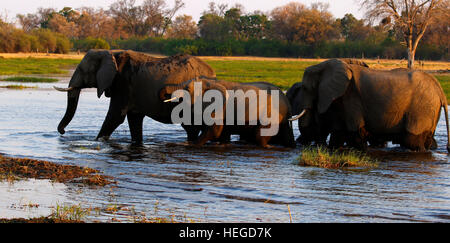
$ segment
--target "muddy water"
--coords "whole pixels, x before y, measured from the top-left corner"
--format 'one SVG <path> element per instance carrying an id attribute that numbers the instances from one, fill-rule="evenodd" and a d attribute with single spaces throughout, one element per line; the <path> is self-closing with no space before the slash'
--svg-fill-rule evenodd
<path id="1" fill-rule="evenodd" d="M 65 111 L 66 103 L 65 94 L 54 91 L 46 84 L 35 90 L 20 91 L 0 89 L 0 152 L 11 156 L 28 157 L 90 167 L 117 178 L 118 186 L 97 189 L 79 188 L 69 185 L 65 189 L 64 200 L 81 204 L 87 207 L 105 207 L 116 205 L 129 208 L 147 215 L 172 216 L 206 222 L 290 222 L 288 204 L 294 222 L 450 222 L 450 165 L 445 148 L 446 143 L 445 124 L 441 119 L 436 137 L 440 149 L 429 153 L 411 153 L 391 145 L 387 149 L 371 151 L 372 155 L 381 160 L 380 168 L 368 170 L 333 170 L 298 166 L 295 162 L 300 152 L 299 148 L 292 150 L 278 148 L 266 150 L 239 143 L 234 137 L 232 145 L 227 147 L 209 146 L 197 149 L 184 145 L 185 132 L 179 125 L 164 125 L 147 118 L 144 122 L 144 147 L 131 147 L 128 126 L 126 122 L 117 129 L 109 142 L 94 141 L 108 109 L 109 100 L 105 98 L 98 99 L 94 90 L 83 90 L 76 115 L 63 136 L 57 133 L 56 128 Z M 125 220 L 127 215 L 98 212 L 90 220 L 107 220 L 113 217 Z"/>

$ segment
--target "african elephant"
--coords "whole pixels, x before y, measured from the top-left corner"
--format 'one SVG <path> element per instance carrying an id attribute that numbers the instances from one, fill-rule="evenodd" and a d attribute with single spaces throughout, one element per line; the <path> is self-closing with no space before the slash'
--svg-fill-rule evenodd
<path id="1" fill-rule="evenodd" d="M 198 146 L 204 145 L 207 142 L 214 139 L 224 143 L 229 143 L 231 135 L 236 134 L 247 141 L 255 143 L 262 147 L 266 147 L 269 143 L 282 145 L 288 147 L 295 147 L 293 132 L 288 120 L 292 113 L 289 102 L 282 91 L 277 87 L 271 84 L 263 82 L 245 83 L 230 82 L 205 78 L 201 78 L 194 81 L 202 83 L 202 95 L 209 90 L 218 90 L 225 98 L 223 105 L 223 116 L 222 125 L 204 125 L 196 126 L 198 130 L 193 133 L 191 141 Z M 162 100 L 166 99 L 167 101 L 185 97 L 178 95 L 170 99 L 176 90 L 182 89 L 187 91 L 192 99 L 190 104 L 193 104 L 194 90 L 194 82 L 192 82 L 188 86 L 180 86 L 168 85 L 165 89 L 161 90 L 160 96 Z M 258 109 L 258 116 L 261 112 L 259 109 L 268 111 L 267 115 L 275 117 L 275 122 L 270 125 L 259 123 L 261 122 L 251 123 L 253 120 L 249 111 L 253 104 Z M 264 136 L 262 129 L 270 128 L 271 126 L 278 127 L 278 131 L 273 136 Z M 271 91 L 275 91 L 278 96 L 279 107 L 271 107 Z M 245 117 L 241 124 L 238 123 L 238 106 L 245 107 Z M 238 94 L 241 90 L 243 95 L 253 91 L 257 96 L 239 101 Z M 259 91 L 265 91 L 267 94 L 267 105 L 261 102 L 257 103 L 260 95 Z M 233 114 L 227 113 L 227 109 L 233 106 Z M 211 104 L 206 103 L 204 108 Z M 201 135 L 196 137 L 200 131 Z"/>
<path id="2" fill-rule="evenodd" d="M 178 55 L 166 58 L 156 58 L 146 54 L 132 51 L 90 50 L 78 65 L 66 89 L 56 88 L 58 90 L 68 92 L 68 100 L 66 112 L 57 129 L 61 134 L 65 133 L 65 128 L 70 122 L 75 114 L 81 89 L 95 87 L 99 98 L 104 92 L 106 97 L 111 97 L 109 109 L 97 138 L 108 138 L 119 125 L 123 123 L 126 116 L 128 120 L 132 141 L 136 143 L 142 143 L 142 128 L 143 118 L 147 116 L 159 122 L 171 124 L 171 104 L 163 103 L 158 96 L 159 92 L 166 84 L 179 84 L 193 78 L 201 76 L 215 78 L 215 72 L 211 67 L 199 59 L 188 55 Z"/>
<path id="3" fill-rule="evenodd" d="M 297 142 L 305 146 L 310 146 L 313 142 L 317 145 L 324 145 L 330 132 L 329 126 L 323 123 L 326 121 L 332 121 L 335 119 L 330 119 L 330 117 L 325 117 L 325 115 L 321 116 L 313 109 L 306 113 L 301 114 L 302 116 L 298 123 L 298 128 L 300 132 L 300 136 L 297 138 Z M 300 114 L 305 109 L 302 103 L 303 91 L 303 84 L 304 83 L 300 82 L 295 84 L 287 91 L 286 95 L 291 105 L 293 114 Z"/>
<path id="4" fill-rule="evenodd" d="M 305 129 L 311 126 L 314 121 L 311 117 L 316 113 L 320 116 L 325 115 L 332 122 L 328 125 L 331 134 L 330 146 L 339 147 L 346 143 L 351 146 L 364 150 L 368 140 L 381 142 L 392 141 L 414 151 L 424 151 L 432 148 L 435 142 L 433 137 L 440 116 L 441 108 L 444 107 L 447 129 L 447 134 L 449 138 L 448 109 L 446 97 L 438 81 L 432 76 L 423 72 L 410 70 L 396 70 L 388 71 L 372 70 L 362 63 L 355 61 L 350 62 L 345 60 L 332 59 L 306 69 L 301 86 L 301 98 L 298 102 L 302 109 L 301 114 L 294 119 L 300 119 L 300 127 Z M 450 150 L 449 142 L 446 149 Z"/>

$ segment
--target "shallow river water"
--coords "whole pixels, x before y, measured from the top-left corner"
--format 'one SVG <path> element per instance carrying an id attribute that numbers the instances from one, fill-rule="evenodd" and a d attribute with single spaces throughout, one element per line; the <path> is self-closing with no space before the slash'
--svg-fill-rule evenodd
<path id="1" fill-rule="evenodd" d="M 75 117 L 67 128 L 65 135 L 60 135 L 56 128 L 65 111 L 66 105 L 66 94 L 51 90 L 51 85 L 45 84 L 34 90 L 14 90 L 0 89 L 0 153 L 10 156 L 25 157 L 47 160 L 58 163 L 86 166 L 100 170 L 105 174 L 114 177 L 118 183 L 116 187 L 94 188 L 79 188 L 73 185 L 58 186 L 59 193 L 52 202 L 78 204 L 84 207 L 107 207 L 111 205 L 132 208 L 147 215 L 172 216 L 203 222 L 290 222 L 289 207 L 293 222 L 450 222 L 450 165 L 446 147 L 445 123 L 442 118 L 435 136 L 440 149 L 427 153 L 415 153 L 405 151 L 392 145 L 383 150 L 371 150 L 371 154 L 381 161 L 379 168 L 367 170 L 337 170 L 298 166 L 295 161 L 301 152 L 300 148 L 290 150 L 281 148 L 263 149 L 239 143 L 234 137 L 232 145 L 227 147 L 207 146 L 197 149 L 184 145 L 186 134 L 180 126 L 160 124 L 146 117 L 144 121 L 144 147 L 131 146 L 127 122 L 121 125 L 113 134 L 109 142 L 94 141 L 108 110 L 109 100 L 103 97 L 99 100 L 93 90 L 83 90 Z M 8 206 L 10 217 L 12 207 L 21 203 L 0 198 L 0 219 Z M 89 216 L 89 220 L 107 220 L 113 217 L 127 219 L 126 215 L 112 215 L 107 212 L 100 212 L 94 216 Z M 64 79 L 58 86 L 68 86 Z M 24 200 L 19 197 L 9 196 L 15 200 Z M 8 190 L 20 195 L 20 190 Z M 28 201 L 40 201 L 39 197 Z M 38 183 L 39 187 L 49 183 Z M 47 198 L 50 190 L 45 190 Z"/>

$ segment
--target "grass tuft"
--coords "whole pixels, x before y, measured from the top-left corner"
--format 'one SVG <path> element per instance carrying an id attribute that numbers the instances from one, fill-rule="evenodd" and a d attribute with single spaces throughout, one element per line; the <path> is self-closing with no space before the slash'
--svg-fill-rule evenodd
<path id="1" fill-rule="evenodd" d="M 329 149 L 321 147 L 308 147 L 302 151 L 301 155 L 298 159 L 299 165 L 304 166 L 311 166 L 325 168 L 335 169 L 339 169 L 351 167 L 370 167 L 368 168 L 378 167 L 378 162 L 368 156 L 364 153 L 357 151 L 353 150 L 341 151 L 330 151 Z"/>
<path id="2" fill-rule="evenodd" d="M 58 203 L 52 214 L 49 218 L 52 219 L 57 222 L 83 222 L 83 220 L 86 216 L 90 214 L 90 210 L 88 209 L 84 209 L 79 205 L 74 205 L 70 206 L 66 205 L 60 205 Z"/>

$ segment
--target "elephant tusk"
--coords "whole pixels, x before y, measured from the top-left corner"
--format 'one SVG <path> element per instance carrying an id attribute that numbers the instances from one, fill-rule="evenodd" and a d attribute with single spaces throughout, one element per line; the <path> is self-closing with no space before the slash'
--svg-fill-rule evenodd
<path id="1" fill-rule="evenodd" d="M 68 92 L 74 89 L 73 87 L 65 88 L 61 88 L 54 86 L 52 87 L 58 91 L 63 92 Z"/>
<path id="2" fill-rule="evenodd" d="M 173 98 L 165 100 L 164 99 L 164 103 L 172 102 L 172 101 L 180 99 L 177 97 L 173 97 Z"/>
<path id="3" fill-rule="evenodd" d="M 289 121 L 294 121 L 298 120 L 304 116 L 306 114 L 307 110 L 305 110 L 307 109 L 303 110 L 303 112 L 297 116 L 293 118 L 289 119 Z"/>

